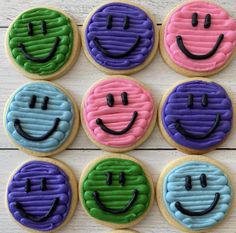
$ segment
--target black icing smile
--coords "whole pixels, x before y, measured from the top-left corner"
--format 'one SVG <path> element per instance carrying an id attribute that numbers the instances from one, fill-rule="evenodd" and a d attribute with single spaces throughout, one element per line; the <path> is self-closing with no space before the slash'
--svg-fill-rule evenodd
<path id="1" fill-rule="evenodd" d="M 175 123 L 175 127 L 178 132 L 184 136 L 188 138 L 195 139 L 204 139 L 209 137 L 215 130 L 218 126 L 220 122 L 221 118 L 221 115 L 218 113 L 216 116 L 216 118 L 212 126 L 205 134 L 197 135 L 191 133 L 185 130 L 178 119 Z"/>
<path id="2" fill-rule="evenodd" d="M 29 219 L 34 222 L 38 222 L 39 223 L 45 221 L 52 216 L 52 215 L 56 209 L 57 206 L 59 202 L 59 198 L 55 198 L 53 201 L 53 202 L 50 208 L 47 213 L 42 216 L 38 217 L 39 216 L 35 216 L 27 213 L 26 212 L 23 208 L 21 204 L 18 202 L 14 203 L 15 208 L 20 212 L 21 216 L 23 216 L 25 218 Z"/>
<path id="3" fill-rule="evenodd" d="M 183 214 L 190 216 L 202 216 L 207 214 L 211 212 L 216 206 L 220 198 L 220 194 L 219 193 L 215 193 L 215 197 L 213 201 L 210 206 L 206 209 L 202 211 L 195 212 L 188 210 L 183 207 L 182 207 L 181 203 L 177 201 L 175 204 L 175 207 Z"/>

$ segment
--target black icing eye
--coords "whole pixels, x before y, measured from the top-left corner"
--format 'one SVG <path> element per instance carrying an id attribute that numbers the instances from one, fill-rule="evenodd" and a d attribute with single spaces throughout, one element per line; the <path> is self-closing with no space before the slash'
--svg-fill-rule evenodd
<path id="1" fill-rule="evenodd" d="M 41 31 L 44 35 L 47 34 L 46 23 L 46 22 L 42 20 L 41 23 Z M 28 31 L 28 35 L 31 36 L 33 36 L 33 25 L 30 21 L 27 26 Z"/>
<path id="2" fill-rule="evenodd" d="M 46 23 L 45 21 L 41 21 L 41 30 L 44 35 L 47 34 Z"/>
<path id="3" fill-rule="evenodd" d="M 106 27 L 107 29 L 111 29 L 112 27 L 112 17 L 113 16 L 109 15 L 107 17 L 107 22 Z"/>
<path id="4" fill-rule="evenodd" d="M 27 26 L 28 32 L 28 34 L 29 36 L 33 36 L 33 25 L 30 21 Z"/>
<path id="5" fill-rule="evenodd" d="M 25 192 L 27 193 L 31 191 L 31 183 L 30 179 L 27 179 L 25 185 Z"/>
<path id="6" fill-rule="evenodd" d="M 193 103 L 194 99 L 193 94 L 189 94 L 188 97 L 187 102 L 187 106 L 188 108 L 192 108 L 193 107 Z"/>
<path id="7" fill-rule="evenodd" d="M 203 107 L 206 107 L 208 104 L 208 98 L 207 94 L 203 94 L 201 99 L 201 103 Z"/>
<path id="8" fill-rule="evenodd" d="M 121 172 L 119 176 L 119 182 L 123 187 L 125 183 L 125 173 L 123 172 Z"/>
<path id="9" fill-rule="evenodd" d="M 123 105 L 128 105 L 128 94 L 126 92 L 122 92 L 121 95 L 121 97 Z"/>
<path id="10" fill-rule="evenodd" d="M 111 185 L 112 183 L 112 173 L 110 172 L 108 172 L 105 174 L 107 178 L 106 181 L 107 185 Z"/>
<path id="11" fill-rule="evenodd" d="M 35 95 L 32 95 L 29 105 L 29 108 L 34 108 L 35 106 L 35 105 L 37 98 Z"/>
<path id="12" fill-rule="evenodd" d="M 193 13 L 192 16 L 192 26 L 195 27 L 198 25 L 198 14 L 197 13 Z"/>
<path id="13" fill-rule="evenodd" d="M 207 187 L 207 178 L 205 174 L 201 174 L 200 179 L 201 186 L 204 188 Z"/>
<path id="14" fill-rule="evenodd" d="M 43 102 L 41 108 L 43 110 L 47 110 L 47 106 L 49 101 L 49 97 L 47 96 L 45 96 L 43 100 Z"/>
<path id="15" fill-rule="evenodd" d="M 192 181 L 191 176 L 186 176 L 185 179 L 185 189 L 188 191 L 192 189 Z"/>
<path id="16" fill-rule="evenodd" d="M 40 185 L 41 191 L 45 191 L 47 189 L 46 184 L 46 178 L 42 178 L 41 180 L 41 184 Z"/>
<path id="17" fill-rule="evenodd" d="M 124 25 L 123 24 L 123 29 L 128 29 L 129 27 L 129 17 L 127 16 L 125 16 Z"/>
<path id="18" fill-rule="evenodd" d="M 211 25 L 211 15 L 209 14 L 208 13 L 205 17 L 204 28 L 209 28 Z"/>
<path id="19" fill-rule="evenodd" d="M 106 97 L 107 103 L 107 104 L 109 107 L 113 107 L 114 103 L 114 99 L 113 95 L 109 93 Z"/>

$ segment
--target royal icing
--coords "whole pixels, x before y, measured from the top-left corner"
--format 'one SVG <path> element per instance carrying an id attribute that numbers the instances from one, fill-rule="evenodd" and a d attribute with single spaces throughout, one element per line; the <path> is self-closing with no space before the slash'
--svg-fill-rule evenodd
<path id="1" fill-rule="evenodd" d="M 131 222 L 143 215 L 149 206 L 151 197 L 151 190 L 149 182 L 141 166 L 135 162 L 130 160 L 117 158 L 108 158 L 98 162 L 88 173 L 87 173 L 82 185 L 82 200 L 86 209 L 90 215 L 97 219 L 113 223 L 124 224 Z"/>
<path id="2" fill-rule="evenodd" d="M 83 117 L 86 127 L 86 129 L 91 137 L 97 142 L 103 145 L 113 147 L 128 147 L 133 145 L 139 141 L 145 134 L 151 123 L 154 113 L 155 108 L 153 98 L 149 92 L 136 82 L 130 79 L 116 77 L 102 80 L 90 89 L 86 97 L 83 102 Z"/>
<path id="3" fill-rule="evenodd" d="M 7 131 L 14 142 L 27 149 L 39 152 L 50 152 L 57 149 L 63 144 L 70 134 L 74 120 L 74 110 L 70 99 L 60 89 L 49 83 L 43 82 L 35 82 L 25 85 L 16 92 L 10 101 L 10 102 L 6 111 L 6 127 Z"/>
<path id="4" fill-rule="evenodd" d="M 199 150 L 205 150 L 215 146 L 223 141 L 230 131 L 232 126 L 233 110 L 231 101 L 225 90 L 220 85 L 213 82 L 209 82 L 198 80 L 184 82 L 176 86 L 167 97 L 164 103 L 161 111 L 162 123 L 166 132 L 167 132 L 169 137 L 176 143 L 188 148 Z"/>
<path id="5" fill-rule="evenodd" d="M 185 227 L 192 230 L 199 230 L 211 227 L 223 220 L 229 209 L 232 198 L 232 190 L 228 178 L 221 169 L 207 162 L 195 161 L 190 161 L 176 167 L 169 172 L 164 179 L 163 188 L 163 196 L 165 205 L 172 217 Z"/>
<path id="6" fill-rule="evenodd" d="M 185 4 L 178 8 L 171 14 L 166 23 L 164 30 L 164 43 L 165 49 L 173 62 L 180 67 L 193 71 L 202 72 L 212 71 L 225 65 L 233 54 L 236 47 L 236 23 L 224 9 L 210 2 L 202 1 L 193 1 Z"/>
<path id="7" fill-rule="evenodd" d="M 57 166 L 51 163 L 42 161 L 30 161 L 25 164 L 15 173 L 8 186 L 7 191 L 7 202 L 10 212 L 16 221 L 28 228 L 39 231 L 50 231 L 56 228 L 62 224 L 68 215 L 70 209 L 72 194 L 68 176 Z"/>
<path id="8" fill-rule="evenodd" d="M 73 30 L 71 24 L 70 19 L 58 11 L 46 8 L 34 8 L 21 14 L 14 22 L 8 34 L 9 48 L 12 56 L 14 60 L 21 68 L 30 73 L 41 75 L 49 75 L 61 69 L 70 57 L 73 46 Z"/>
<path id="9" fill-rule="evenodd" d="M 148 57 L 153 47 L 155 36 L 154 26 L 152 21 L 146 13 L 141 9 L 135 6 L 126 3 L 116 2 L 111 2 L 113 3 L 106 4 L 101 7 L 93 14 L 88 22 L 85 32 L 86 46 L 89 53 L 97 63 L 107 68 L 115 70 L 123 70 L 130 69 L 143 64 Z"/>

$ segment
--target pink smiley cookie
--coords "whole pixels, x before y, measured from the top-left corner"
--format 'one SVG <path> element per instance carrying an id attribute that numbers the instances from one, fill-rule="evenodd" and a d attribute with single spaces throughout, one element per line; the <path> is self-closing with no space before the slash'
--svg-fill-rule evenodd
<path id="1" fill-rule="evenodd" d="M 83 98 L 81 114 L 83 127 L 86 133 L 93 143 L 103 150 L 114 152 L 121 152 L 131 150 L 133 149 L 145 141 L 151 133 L 154 127 L 156 119 L 156 106 L 153 98 L 149 91 L 144 86 L 144 85 L 130 77 L 118 75 L 120 76 L 110 76 L 94 84 L 88 91 L 84 98 Z"/>
<path id="2" fill-rule="evenodd" d="M 236 23 L 223 8 L 211 2 L 205 1 L 200 1 L 196 0 L 185 3 L 177 7 L 172 11 L 168 15 L 164 21 L 161 30 L 160 50 L 163 58 L 168 65 L 176 71 L 188 76 L 208 76 L 219 72 L 229 64 L 236 50 Z"/>

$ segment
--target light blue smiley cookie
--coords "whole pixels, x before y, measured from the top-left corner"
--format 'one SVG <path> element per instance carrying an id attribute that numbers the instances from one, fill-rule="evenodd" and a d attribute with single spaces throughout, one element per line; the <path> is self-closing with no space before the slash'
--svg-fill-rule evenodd
<path id="1" fill-rule="evenodd" d="M 204 230 L 212 227 L 223 220 L 228 212 L 232 202 L 233 191 L 224 167 L 217 162 L 211 159 L 200 156 L 189 156 L 177 160 L 166 168 L 159 178 L 157 193 L 158 197 L 158 203 L 160 204 L 160 208 L 163 214 L 171 223 L 175 222 L 175 226 L 179 227 L 182 230 L 191 230 L 191 232 Z"/>
<path id="2" fill-rule="evenodd" d="M 21 149 L 34 155 L 52 155 L 66 148 L 74 138 L 78 129 L 78 117 L 79 117 L 77 108 L 74 102 L 62 87 L 49 82 L 34 82 L 25 85 L 16 91 L 10 99 L 6 106 L 5 113 L 5 128 L 12 141 Z"/>

